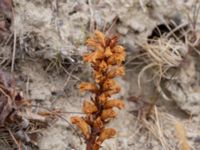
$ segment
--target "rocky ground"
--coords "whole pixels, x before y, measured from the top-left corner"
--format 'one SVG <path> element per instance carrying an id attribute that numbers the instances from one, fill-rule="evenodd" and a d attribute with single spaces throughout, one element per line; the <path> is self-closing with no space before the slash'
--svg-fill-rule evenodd
<path id="1" fill-rule="evenodd" d="M 125 109 L 119 112 L 119 116 L 108 125 L 117 129 L 118 133 L 116 137 L 105 142 L 102 146 L 103 150 L 186 150 L 182 143 L 188 144 L 191 150 L 196 150 L 200 149 L 200 52 L 199 15 L 200 2 L 193 0 L 118 0 L 92 0 L 36 0 L 32 1 L 26 0 L 13 0 L 13 13 L 9 14 L 9 9 L 3 9 L 2 14 L 11 20 L 8 23 L 7 30 L 0 33 L 0 37 L 7 37 L 1 40 L 0 55 L 0 64 L 2 69 L 9 72 L 13 69 L 13 73 L 16 79 L 17 87 L 23 91 L 24 95 L 36 103 L 44 107 L 61 109 L 67 112 L 80 112 L 83 100 L 89 95 L 80 93 L 77 87 L 80 82 L 88 80 L 91 76 L 91 70 L 88 64 L 83 63 L 81 55 L 88 51 L 84 41 L 93 33 L 94 29 L 98 29 L 109 35 L 117 34 L 120 38 L 119 42 L 126 48 L 127 55 L 126 66 L 126 74 L 123 78 L 118 80 L 122 87 L 122 92 L 117 96 L 123 98 L 126 105 Z M 83 150 L 85 146 L 83 142 L 81 143 L 70 124 L 62 119 L 59 119 L 56 123 L 43 131 L 38 141 L 39 150 Z M 163 44 L 157 43 L 160 49 L 167 49 L 169 46 L 176 55 L 169 55 L 170 59 L 162 56 L 167 54 L 160 52 L 159 58 L 155 57 L 149 47 L 156 44 L 148 42 L 154 38 L 158 41 L 163 39 L 168 40 Z M 146 119 L 146 110 L 151 105 L 151 115 Z M 66 113 L 63 117 L 68 120 L 74 113 Z M 151 63 L 157 67 L 147 66 Z M 7 146 L 0 148 L 7 150 Z M 143 54 L 149 56 L 143 58 Z M 14 48 L 16 52 L 13 57 Z M 181 127 L 181 138 L 179 133 Z M 179 40 L 175 39 L 178 35 Z M 15 18 L 12 20 L 12 14 Z"/>

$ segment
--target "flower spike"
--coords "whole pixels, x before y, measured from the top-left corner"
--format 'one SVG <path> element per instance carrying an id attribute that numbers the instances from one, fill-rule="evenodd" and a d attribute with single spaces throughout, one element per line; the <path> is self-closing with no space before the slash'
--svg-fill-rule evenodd
<path id="1" fill-rule="evenodd" d="M 86 146 L 86 150 L 98 150 L 101 148 L 101 144 L 106 140 L 111 138 L 116 135 L 116 130 L 112 128 L 106 128 L 106 124 L 118 115 L 113 108 L 121 109 L 125 107 L 124 102 L 119 99 L 111 99 L 112 95 L 119 93 L 121 88 L 114 79 L 115 77 L 119 76 L 123 76 L 125 73 L 125 69 L 123 65 L 122 65 L 126 55 L 125 50 L 121 45 L 117 45 L 118 40 L 117 36 L 107 37 L 103 33 L 99 31 L 95 31 L 94 37 L 89 38 L 86 42 L 88 47 L 90 47 L 91 51 L 83 56 L 83 61 L 90 63 L 93 70 L 93 76 L 94 82 L 82 82 L 79 87 L 80 91 L 84 91 L 92 93 L 94 95 L 88 100 L 84 101 L 82 110 L 86 115 L 83 117 L 72 117 L 71 122 L 77 126 L 82 132 L 85 138 Z"/>

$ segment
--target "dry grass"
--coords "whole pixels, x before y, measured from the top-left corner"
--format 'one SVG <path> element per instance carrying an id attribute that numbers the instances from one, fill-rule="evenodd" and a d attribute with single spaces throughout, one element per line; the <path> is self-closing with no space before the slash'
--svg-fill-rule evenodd
<path id="1" fill-rule="evenodd" d="M 154 107 L 154 118 L 153 116 L 151 117 L 153 120 L 153 122 L 148 121 L 145 119 L 143 119 L 143 122 L 145 127 L 150 133 L 154 135 L 155 138 L 159 141 L 162 146 L 163 150 L 168 150 L 170 149 L 168 145 L 167 144 L 166 139 L 164 137 L 164 132 L 161 126 L 159 117 L 158 116 L 158 112 L 156 107 Z"/>
<path id="2" fill-rule="evenodd" d="M 186 132 L 184 125 L 180 122 L 176 122 L 175 124 L 176 132 L 177 137 L 180 142 L 180 149 L 183 150 L 190 150 L 190 147 L 188 143 Z"/>
<path id="3" fill-rule="evenodd" d="M 197 28 L 200 8 L 200 4 L 197 0 L 194 4 L 193 10 L 188 10 L 185 12 L 188 17 L 188 23 L 183 23 L 178 25 L 174 22 L 172 22 L 175 28 L 168 28 L 170 29 L 169 33 L 162 34 L 160 30 L 160 36 L 154 39 L 149 40 L 145 39 L 143 40 L 147 42 L 141 43 L 139 40 L 138 44 L 141 49 L 139 54 L 133 57 L 127 64 L 136 65 L 136 69 L 137 68 L 141 69 L 138 75 L 138 86 L 141 92 L 142 90 L 142 80 L 145 74 L 149 79 L 150 77 L 149 81 L 153 81 L 158 91 L 165 99 L 169 100 L 169 98 L 163 91 L 161 87 L 161 80 L 166 79 L 170 80 L 175 78 L 178 74 L 187 57 L 187 55 L 193 55 L 192 53 L 194 52 L 200 55 L 200 34 Z M 140 1 L 141 5 L 144 1 Z"/>
<path id="4" fill-rule="evenodd" d="M 187 10 L 186 12 L 188 19 L 188 20 L 190 27 L 187 33 L 186 38 L 186 42 L 190 48 L 194 51 L 200 56 L 200 52 L 199 48 L 200 44 L 200 33 L 198 28 L 197 27 L 199 24 L 198 20 L 199 20 L 200 4 L 200 2 L 199 1 L 195 1 L 194 4 L 193 10 L 192 8 L 192 13 L 190 16 L 190 12 L 191 10 Z"/>
<path id="5" fill-rule="evenodd" d="M 178 121 L 177 120 L 174 116 L 168 114 L 168 113 L 161 112 L 156 108 L 158 107 L 154 106 L 153 111 L 153 112 L 148 120 L 145 118 L 142 119 L 142 124 L 141 124 L 143 128 L 147 129 L 147 132 L 151 135 L 161 144 L 163 150 L 172 150 L 176 149 L 183 150 L 190 150 L 190 147 L 187 140 L 186 131 L 182 123 Z M 177 134 L 172 134 L 175 132 Z"/>
<path id="6" fill-rule="evenodd" d="M 184 48 L 184 44 L 180 42 L 179 43 L 172 39 L 167 39 L 166 37 L 162 37 L 156 40 L 155 40 L 150 43 L 146 43 L 141 45 L 143 50 L 142 55 L 137 58 L 144 63 L 144 65 L 138 75 L 138 84 L 140 91 L 141 89 L 141 81 L 144 74 L 147 70 L 151 71 L 152 76 L 151 80 L 153 80 L 159 92 L 163 93 L 160 84 L 162 78 L 166 78 L 168 79 L 172 78 L 172 73 L 170 73 L 170 69 L 177 68 L 178 68 L 183 60 L 183 58 L 181 52 Z M 168 99 L 167 96 L 163 96 L 167 99 Z"/>

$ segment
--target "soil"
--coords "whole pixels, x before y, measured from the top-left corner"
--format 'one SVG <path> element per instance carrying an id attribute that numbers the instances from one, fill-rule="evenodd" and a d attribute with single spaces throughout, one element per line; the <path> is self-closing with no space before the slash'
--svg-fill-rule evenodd
<path id="1" fill-rule="evenodd" d="M 81 112 L 83 100 L 90 96 L 79 92 L 78 86 L 81 81 L 86 81 L 91 79 L 91 68 L 82 61 L 82 54 L 88 51 L 85 45 L 85 41 L 93 32 L 95 28 L 100 30 L 107 34 L 117 34 L 120 38 L 120 42 L 126 49 L 127 54 L 126 67 L 126 75 L 122 78 L 116 79 L 122 87 L 122 90 L 117 97 L 122 98 L 126 104 L 126 108 L 118 112 L 117 118 L 111 121 L 108 126 L 114 127 L 118 132 L 117 136 L 103 143 L 101 150 L 182 150 L 180 140 L 177 136 L 176 123 L 179 122 L 185 126 L 186 137 L 191 149 L 192 150 L 200 150 L 200 62 L 199 64 L 200 56 L 195 52 L 185 58 L 186 61 L 180 67 L 175 79 L 161 81 L 168 99 L 159 93 L 153 81 L 148 79 L 152 71 L 146 71 L 142 79 L 141 89 L 138 86 L 138 75 L 142 68 L 135 66 L 130 60 L 137 55 L 141 48 L 140 45 L 148 41 L 148 37 L 157 36 L 153 34 L 154 29 L 160 25 L 164 26 L 169 25 L 172 21 L 178 24 L 189 23 L 187 16 L 193 14 L 192 10 L 195 6 L 200 4 L 193 0 L 184 0 L 180 1 L 174 0 L 167 1 L 163 0 L 107 0 L 103 1 L 97 0 L 36 0 L 32 1 L 26 0 L 13 0 L 14 5 L 15 23 L 10 27 L 10 31 L 15 32 L 17 37 L 14 70 L 14 74 L 18 88 L 23 91 L 24 95 L 35 103 L 42 106 L 50 108 L 56 108 L 72 113 L 67 113 L 63 116 L 66 120 L 60 119 L 54 124 L 47 129 L 42 131 L 42 135 L 39 137 L 38 144 L 39 149 L 44 150 L 85 150 L 85 145 L 83 139 L 81 141 L 77 135 L 78 130 L 72 128 L 70 123 L 68 122 L 75 112 Z M 12 36 L 11 41 L 0 47 L 0 63 L 3 70 L 10 72 L 13 52 Z M 147 119 L 142 118 L 146 110 L 155 99 L 156 102 L 152 109 L 152 115 Z M 199 23 L 200 17 L 197 20 L 197 30 L 200 29 Z M 6 150 L 9 148 L 1 145 L 0 149 Z M 161 27 L 161 31 L 165 32 L 165 29 Z"/>

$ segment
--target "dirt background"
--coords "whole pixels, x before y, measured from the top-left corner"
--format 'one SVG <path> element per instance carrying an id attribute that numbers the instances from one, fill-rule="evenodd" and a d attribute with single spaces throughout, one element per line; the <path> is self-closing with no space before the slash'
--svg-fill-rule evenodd
<path id="1" fill-rule="evenodd" d="M 95 28 L 112 35 L 115 34 L 119 35 L 121 44 L 126 48 L 127 55 L 126 68 L 126 74 L 123 78 L 117 79 L 122 86 L 122 91 L 117 97 L 123 98 L 126 105 L 125 109 L 119 112 L 119 116 L 108 125 L 117 129 L 118 133 L 116 137 L 105 142 L 102 146 L 102 150 L 181 150 L 181 146 L 175 126 L 177 122 L 181 122 L 185 128 L 187 140 L 192 150 L 196 150 L 200 149 L 200 57 L 197 53 L 183 56 L 186 63 L 180 66 L 178 75 L 174 78 L 161 83 L 167 91 L 167 99 L 163 93 L 160 94 L 153 81 L 148 78 L 150 72 L 145 72 L 142 79 L 141 88 L 138 87 L 138 75 L 142 68 L 136 67 L 131 59 L 135 57 L 139 52 L 142 44 L 147 42 L 148 37 L 152 35 L 153 30 L 160 25 L 168 25 L 173 21 L 178 25 L 191 23 L 187 16 L 192 16 L 194 12 L 194 8 L 199 5 L 198 1 L 191 0 L 105 0 L 31 0 L 13 0 L 15 20 L 14 24 L 10 28 L 10 32 L 11 40 L 0 47 L 0 56 L 1 67 L 10 73 L 13 51 L 13 38 L 11 33 L 15 33 L 17 38 L 16 43 L 16 50 L 14 68 L 14 73 L 18 87 L 22 90 L 25 96 L 34 101 L 34 103 L 50 108 L 58 108 L 68 112 L 80 112 L 83 100 L 89 95 L 79 93 L 77 86 L 81 81 L 86 81 L 91 78 L 90 67 L 82 62 L 81 55 L 88 51 L 85 45 L 85 41 L 91 34 Z M 46 130 L 42 131 L 38 145 L 41 150 L 83 150 L 85 146 L 79 139 L 69 124 L 60 118 L 57 122 Z M 158 101 L 153 109 L 154 112 L 150 120 L 141 120 L 135 112 L 142 112 L 146 104 L 157 95 Z M 144 102 L 135 103 L 129 100 L 134 96 L 139 96 Z M 187 44 L 183 42 L 179 48 L 183 53 L 189 49 Z M 63 117 L 68 120 L 74 113 L 66 113 Z M 197 20 L 197 31 L 199 31 L 199 17 Z M 6 146 L 0 149 L 8 149 Z"/>

